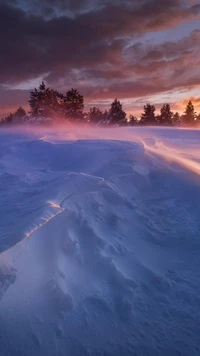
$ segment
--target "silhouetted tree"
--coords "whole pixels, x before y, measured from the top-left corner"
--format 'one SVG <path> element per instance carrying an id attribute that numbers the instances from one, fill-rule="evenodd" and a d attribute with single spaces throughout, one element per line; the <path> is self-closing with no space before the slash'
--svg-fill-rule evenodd
<path id="1" fill-rule="evenodd" d="M 26 117 L 26 111 L 21 107 L 19 107 L 13 115 L 12 122 L 17 124 L 17 123 L 19 124 L 24 122 Z"/>
<path id="2" fill-rule="evenodd" d="M 30 93 L 30 98 L 29 102 L 31 110 L 30 113 L 32 117 L 51 117 L 56 115 L 59 111 L 59 107 L 60 105 L 59 100 L 61 96 L 58 92 L 45 86 L 44 82 L 41 82 L 43 83 L 39 86 L 39 90 L 37 89 L 33 89 L 35 90 Z"/>
<path id="3" fill-rule="evenodd" d="M 84 116 L 83 114 L 84 104 L 84 99 L 82 95 L 78 92 L 78 90 L 72 88 L 72 89 L 67 92 L 65 96 L 63 96 L 63 112 L 67 119 L 72 120 L 83 120 Z"/>
<path id="4" fill-rule="evenodd" d="M 111 105 L 111 107 L 108 114 L 108 118 L 110 123 L 113 124 L 117 124 L 122 125 L 126 123 L 127 122 L 126 118 L 126 114 L 123 110 L 122 105 L 118 99 L 115 99 Z"/>
<path id="5" fill-rule="evenodd" d="M 20 118 L 24 118 L 22 117 L 26 116 L 26 112 L 21 106 L 16 110 L 15 115 L 18 116 Z"/>
<path id="6" fill-rule="evenodd" d="M 140 124 L 143 125 L 156 125 L 157 123 L 155 115 L 155 106 L 152 105 L 148 103 L 144 106 L 144 112 L 141 116 Z"/>
<path id="7" fill-rule="evenodd" d="M 184 124 L 187 126 L 193 126 L 195 123 L 196 114 L 194 110 L 194 107 L 191 100 L 190 100 L 187 105 L 186 108 L 184 115 Z"/>
<path id="8" fill-rule="evenodd" d="M 109 113 L 106 109 L 103 113 L 102 119 L 100 123 L 105 125 L 109 124 Z"/>
<path id="9" fill-rule="evenodd" d="M 64 95 L 54 90 L 47 87 L 43 81 L 37 90 L 36 87 L 30 94 L 30 98 L 29 102 L 31 111 L 29 119 L 35 122 L 37 117 L 40 122 L 40 118 L 44 119 L 45 118 L 48 123 L 53 117 L 64 117 L 69 120 L 76 121 L 82 120 L 82 121 L 105 125 L 109 124 L 126 125 L 133 126 L 138 124 L 143 125 L 179 125 L 183 124 L 189 126 L 200 125 L 200 114 L 197 116 L 194 110 L 194 107 L 190 99 L 187 105 L 184 115 L 180 117 L 178 112 L 174 113 L 172 112 L 169 104 L 164 104 L 160 111 L 160 115 L 155 116 L 155 106 L 148 103 L 144 106 L 144 111 L 141 115 L 140 121 L 138 122 L 137 118 L 130 114 L 128 121 L 121 103 L 117 98 L 112 102 L 110 110 L 103 112 L 99 109 L 93 106 L 88 113 L 84 113 L 84 97 L 80 94 L 78 90 L 72 88 Z M 25 111 L 22 107 L 19 107 L 14 114 L 11 114 L 0 120 L 0 125 L 5 124 L 18 123 L 26 121 L 28 118 Z"/>
<path id="10" fill-rule="evenodd" d="M 172 117 L 172 121 L 173 125 L 176 125 L 180 123 L 180 116 L 178 112 L 175 112 Z"/>
<path id="11" fill-rule="evenodd" d="M 173 112 L 172 112 L 169 104 L 164 104 L 160 111 L 160 115 L 159 120 L 160 125 L 164 125 L 168 126 L 172 125 L 172 122 Z"/>
<path id="12" fill-rule="evenodd" d="M 138 124 L 138 121 L 136 117 L 132 115 L 130 115 L 128 121 L 128 125 L 130 126 L 134 126 Z"/>
<path id="13" fill-rule="evenodd" d="M 96 124 L 101 122 L 103 118 L 103 113 L 99 108 L 93 107 L 91 108 L 90 109 L 90 110 L 88 114 L 88 118 L 89 122 L 93 123 L 97 123 Z"/>
<path id="14" fill-rule="evenodd" d="M 13 121 L 13 115 L 11 112 L 9 115 L 5 117 L 2 121 L 3 124 L 11 124 Z"/>

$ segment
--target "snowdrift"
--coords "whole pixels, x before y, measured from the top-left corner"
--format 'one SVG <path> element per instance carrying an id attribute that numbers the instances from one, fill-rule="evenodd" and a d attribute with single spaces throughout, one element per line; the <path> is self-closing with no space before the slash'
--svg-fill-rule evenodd
<path id="1" fill-rule="evenodd" d="M 60 130 L 16 132 L 4 131 L 0 133 L 0 283 L 0 315 L 1 355 L 155 355 L 199 355 L 200 281 L 200 131 L 173 129 L 119 129 Z"/>

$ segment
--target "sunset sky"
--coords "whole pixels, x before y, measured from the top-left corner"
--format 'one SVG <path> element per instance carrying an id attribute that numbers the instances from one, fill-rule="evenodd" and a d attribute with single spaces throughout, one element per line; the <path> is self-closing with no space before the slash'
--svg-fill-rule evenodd
<path id="1" fill-rule="evenodd" d="M 92 106 L 97 106 L 103 109 L 108 108 L 113 98 L 118 98 L 123 102 L 125 111 L 138 115 L 147 101 L 153 103 L 159 109 L 164 102 L 171 102 L 173 110 L 182 112 L 189 98 L 193 99 L 196 111 L 200 112 L 200 1 L 188 0 L 53 0 L 0 0 L 0 41 L 1 45 L 0 58 L 0 118 L 22 105 L 26 110 L 30 90 L 38 85 L 43 80 L 50 86 L 64 93 L 72 87 L 78 88 L 85 98 L 86 109 Z"/>

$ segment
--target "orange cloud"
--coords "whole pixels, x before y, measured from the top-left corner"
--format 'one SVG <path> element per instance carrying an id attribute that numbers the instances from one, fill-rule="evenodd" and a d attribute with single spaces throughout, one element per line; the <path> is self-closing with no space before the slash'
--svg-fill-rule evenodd
<path id="1" fill-rule="evenodd" d="M 196 111 L 200 110 L 200 96 L 187 96 L 186 98 L 180 101 L 174 103 L 174 107 L 178 110 L 183 112 L 185 109 L 189 101 L 191 100 L 194 106 Z"/>

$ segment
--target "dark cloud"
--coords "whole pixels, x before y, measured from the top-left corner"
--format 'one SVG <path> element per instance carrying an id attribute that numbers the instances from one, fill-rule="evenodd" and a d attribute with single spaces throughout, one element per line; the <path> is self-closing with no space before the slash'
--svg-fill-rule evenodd
<path id="1" fill-rule="evenodd" d="M 152 11 L 159 12 L 169 7 L 171 8 L 177 9 L 177 5 L 181 7 L 181 1 L 179 0 L 160 1 L 144 0 L 55 0 L 16 0 L 8 0 L 7 4 L 24 10 L 28 13 L 39 15 L 38 14 L 44 15 L 43 16 L 51 14 L 53 18 L 55 16 L 60 16 L 68 14 L 74 15 L 78 15 L 82 13 L 94 11 L 101 9 L 112 7 L 113 9 L 121 7 L 126 8 L 130 10 L 133 9 L 140 12 L 142 11 L 140 9 L 145 7 L 146 11 Z M 5 3 L 5 0 L 0 0 L 0 2 Z"/>
<path id="2" fill-rule="evenodd" d="M 171 40 L 160 45 L 144 40 L 143 36 L 148 33 L 154 31 L 158 32 L 167 29 L 172 28 L 178 24 L 200 18 L 200 5 L 185 1 L 177 0 L 160 1 L 154 0 L 67 0 L 25 0 L 8 0 L 5 5 L 4 1 L 0 0 L 0 41 L 1 45 L 0 60 L 0 86 L 6 85 L 15 86 L 20 83 L 46 74 L 48 83 L 54 86 L 66 89 L 73 85 L 79 87 L 90 97 L 109 98 L 118 94 L 122 97 L 145 95 L 167 88 L 174 73 L 179 80 L 174 80 L 173 87 L 182 85 L 180 78 L 183 74 L 187 84 L 194 78 L 197 79 L 195 71 L 198 60 L 194 57 L 200 44 L 198 31 L 194 31 L 191 35 L 182 39 L 176 43 Z M 166 82 L 162 85 L 159 80 L 158 75 Z M 190 63 L 190 68 L 186 67 L 186 62 Z M 153 77 L 154 83 L 151 83 Z"/>

